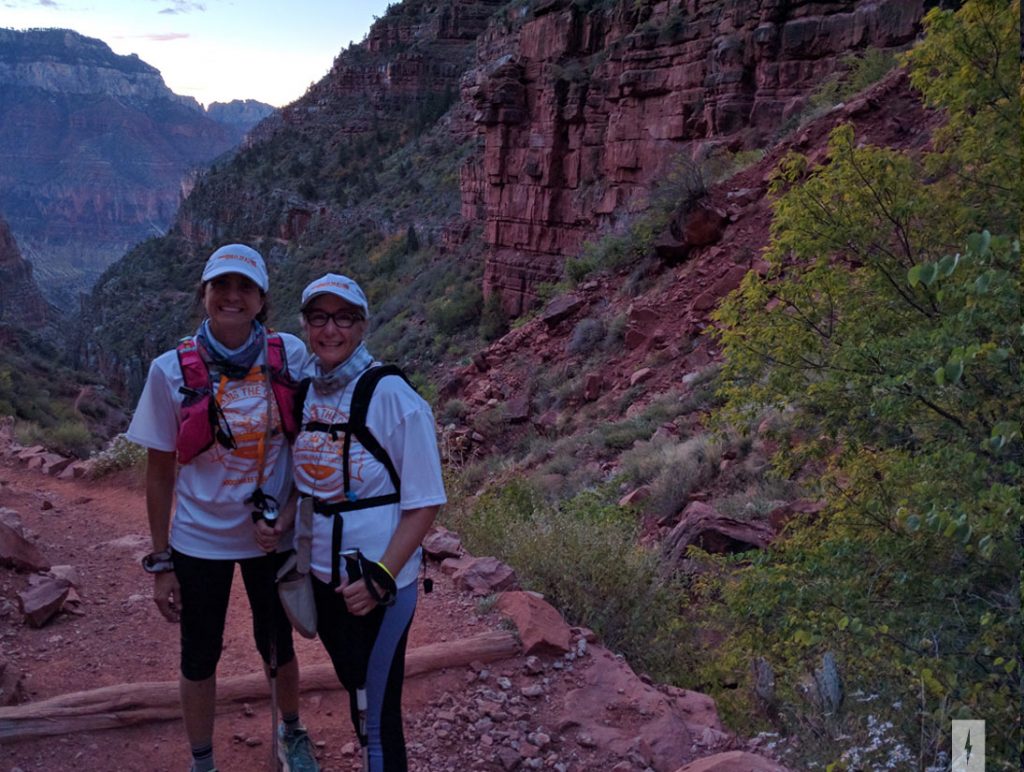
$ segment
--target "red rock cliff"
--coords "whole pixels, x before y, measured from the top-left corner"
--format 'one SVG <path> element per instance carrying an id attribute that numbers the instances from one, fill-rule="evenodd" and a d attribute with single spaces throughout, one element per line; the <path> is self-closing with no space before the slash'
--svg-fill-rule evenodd
<path id="1" fill-rule="evenodd" d="M 914 40 L 923 11 L 923 0 L 827 0 L 813 3 L 800 0 L 672 0 L 643 7 L 629 1 L 587 12 L 569 0 L 546 0 L 528 11 L 519 7 L 497 19 L 479 41 L 477 67 L 462 80 L 462 97 L 475 107 L 475 119 L 485 150 L 462 170 L 463 216 L 483 224 L 488 251 L 484 280 L 486 293 L 500 292 L 507 311 L 517 314 L 534 301 L 538 283 L 560 280 L 564 258 L 577 253 L 585 240 L 633 212 L 646 208 L 657 180 L 677 158 L 696 159 L 716 144 L 734 149 L 759 147 L 806 104 L 807 96 L 836 68 L 839 57 L 868 47 L 897 48 Z"/>
<path id="2" fill-rule="evenodd" d="M 7 223 L 4 219 L 0 218 L 0 323 L 8 323 L 29 328 L 41 327 L 48 321 L 49 309 L 32 277 L 32 266 L 23 258 Z"/>

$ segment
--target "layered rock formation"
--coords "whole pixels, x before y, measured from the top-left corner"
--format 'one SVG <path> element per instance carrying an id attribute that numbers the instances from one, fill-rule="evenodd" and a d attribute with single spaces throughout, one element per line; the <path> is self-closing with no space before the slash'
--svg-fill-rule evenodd
<path id="1" fill-rule="evenodd" d="M 242 133 L 247 132 L 275 111 L 275 107 L 257 100 L 248 99 L 246 100 L 233 100 L 227 103 L 213 102 L 207 107 L 206 113 L 212 120 L 231 127 Z"/>
<path id="2" fill-rule="evenodd" d="M 566 0 L 534 2 L 531 13 L 517 7 L 492 24 L 480 43 L 477 67 L 463 80 L 463 98 L 475 105 L 475 120 L 485 145 L 483 156 L 469 161 L 462 173 L 463 215 L 482 224 L 490 251 L 485 271 L 485 292 L 500 292 L 506 310 L 515 315 L 534 302 L 537 284 L 559 280 L 565 257 L 578 253 L 584 241 L 621 223 L 624 216 L 647 207 L 659 184 L 679 165 L 699 160 L 717 146 L 734 150 L 764 146 L 781 125 L 804 109 L 809 95 L 837 67 L 840 57 L 871 47 L 887 49 L 905 46 L 914 39 L 923 10 L 923 0 L 828 0 L 824 2 L 745 0 L 729 3 L 680 0 L 652 3 L 579 3 Z"/>
<path id="3" fill-rule="evenodd" d="M 50 310 L 32 276 L 32 267 L 22 256 L 6 221 L 0 217 L 0 322 L 30 328 L 37 328 L 46 324 L 50 315 Z"/>
<path id="4" fill-rule="evenodd" d="M 51 299 L 70 306 L 77 291 L 87 289 L 110 262 L 138 240 L 164 232 L 172 220 L 182 196 L 182 181 L 191 172 L 237 144 L 241 131 L 210 119 L 195 100 L 178 96 L 167 88 L 157 70 L 133 56 L 116 56 L 104 43 L 64 30 L 0 31 L 0 202 L 0 206 L 24 252 L 32 261 Z"/>

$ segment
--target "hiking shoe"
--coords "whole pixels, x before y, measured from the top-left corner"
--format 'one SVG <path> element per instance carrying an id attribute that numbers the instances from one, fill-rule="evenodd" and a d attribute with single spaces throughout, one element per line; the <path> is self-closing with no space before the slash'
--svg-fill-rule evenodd
<path id="1" fill-rule="evenodd" d="M 313 754 L 313 745 L 306 730 L 301 728 L 291 732 L 285 733 L 283 724 L 278 727 L 278 754 L 282 767 L 282 772 L 319 772 L 319 766 Z"/>

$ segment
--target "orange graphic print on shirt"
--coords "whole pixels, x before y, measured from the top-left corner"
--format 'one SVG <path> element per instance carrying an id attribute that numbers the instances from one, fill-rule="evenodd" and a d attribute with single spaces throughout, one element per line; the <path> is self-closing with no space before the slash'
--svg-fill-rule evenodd
<path id="1" fill-rule="evenodd" d="M 270 442 L 261 450 L 266 432 L 267 410 L 270 410 L 270 439 L 280 435 L 280 418 L 275 399 L 268 399 L 265 376 L 260 366 L 254 366 L 243 379 L 229 380 L 214 384 L 216 397 L 236 443 L 235 449 L 228 449 L 216 442 L 211 450 L 214 460 L 224 466 L 227 471 L 243 476 L 237 479 L 226 479 L 225 484 L 239 484 L 252 481 L 258 472 L 261 452 L 265 455 L 263 460 L 264 470 L 273 468 L 280 451 L 280 443 Z"/>
<path id="2" fill-rule="evenodd" d="M 301 431 L 293 448 L 296 483 L 300 490 L 309 493 L 316 492 L 317 497 L 327 500 L 341 499 L 344 489 L 344 474 L 342 468 L 345 432 L 339 431 L 335 440 L 327 431 Z M 352 437 L 349 454 L 349 476 L 351 488 L 356 489 L 364 477 L 364 467 L 368 454 L 359 442 Z M 344 423 L 349 419 L 346 413 L 328 406 L 314 405 L 304 417 L 304 422 L 319 422 L 327 425 Z"/>

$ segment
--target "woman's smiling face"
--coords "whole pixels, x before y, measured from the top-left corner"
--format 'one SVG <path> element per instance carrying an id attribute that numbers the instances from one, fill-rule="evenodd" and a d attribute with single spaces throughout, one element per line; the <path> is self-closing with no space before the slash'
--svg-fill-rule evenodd
<path id="1" fill-rule="evenodd" d="M 312 351 L 319 358 L 322 371 L 326 373 L 349 358 L 362 341 L 367 325 L 362 309 L 332 294 L 325 294 L 317 297 L 308 303 L 303 312 L 306 330 Z M 344 319 L 354 322 L 348 327 L 339 327 L 336 319 Z M 326 323 L 318 327 L 313 322 L 322 320 L 326 316 Z"/>
<path id="2" fill-rule="evenodd" d="M 247 336 L 253 321 L 264 305 L 264 297 L 257 285 L 247 277 L 236 273 L 227 273 L 206 281 L 203 294 L 203 302 L 214 336 L 226 344 L 231 344 L 231 338 L 241 335 Z"/>

